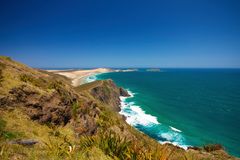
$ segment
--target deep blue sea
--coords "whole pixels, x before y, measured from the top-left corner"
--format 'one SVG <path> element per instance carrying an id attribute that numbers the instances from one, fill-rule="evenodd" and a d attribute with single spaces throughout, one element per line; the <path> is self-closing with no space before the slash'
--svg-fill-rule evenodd
<path id="1" fill-rule="evenodd" d="M 108 73 L 97 75 L 97 79 L 113 79 L 118 85 L 123 87 L 133 94 L 130 98 L 123 98 L 121 114 L 126 115 L 128 123 L 138 129 L 162 143 L 170 142 L 185 148 L 188 146 L 200 146 L 211 143 L 221 143 L 229 153 L 236 156 L 240 156 L 240 69 L 163 69 L 159 72 L 148 72 L 141 68 L 138 72 L 124 72 Z"/>

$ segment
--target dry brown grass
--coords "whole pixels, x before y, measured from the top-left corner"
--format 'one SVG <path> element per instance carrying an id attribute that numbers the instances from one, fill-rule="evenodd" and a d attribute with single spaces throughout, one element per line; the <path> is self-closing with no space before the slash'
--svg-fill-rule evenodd
<path id="1" fill-rule="evenodd" d="M 0 159 L 42 159 L 46 160 L 73 159 L 107 160 L 114 159 L 130 159 L 169 160 L 216 160 L 235 159 L 228 155 L 223 151 L 213 150 L 211 146 L 208 152 L 204 151 L 190 150 L 186 151 L 172 145 L 162 145 L 157 142 L 146 135 L 138 131 L 126 123 L 119 114 L 111 110 L 109 106 L 100 102 L 90 95 L 89 90 L 100 85 L 107 87 L 106 93 L 111 89 L 104 81 L 97 81 L 80 86 L 75 89 L 71 88 L 69 79 L 43 71 L 34 70 L 22 64 L 13 61 L 7 57 L 0 56 L 0 65 L 1 69 L 0 76 L 0 96 L 7 95 L 10 89 L 24 84 L 32 87 L 41 94 L 46 94 L 53 90 L 58 90 L 61 94 L 61 98 L 69 99 L 73 90 L 77 92 L 84 99 L 90 100 L 97 104 L 100 113 L 96 121 L 99 127 L 96 135 L 86 137 L 80 136 L 80 140 L 76 137 L 70 122 L 65 126 L 60 126 L 50 127 L 46 125 L 42 125 L 32 120 L 21 110 L 21 106 L 13 108 L 11 106 L 7 109 L 0 108 Z M 32 147 L 28 147 L 16 144 L 9 143 L 10 140 L 15 140 L 18 139 L 33 139 L 40 142 Z M 77 111 L 82 102 L 79 99 L 72 107 L 72 112 L 73 116 L 71 122 L 77 118 Z M 89 107 L 85 105 L 84 114 L 90 114 Z"/>

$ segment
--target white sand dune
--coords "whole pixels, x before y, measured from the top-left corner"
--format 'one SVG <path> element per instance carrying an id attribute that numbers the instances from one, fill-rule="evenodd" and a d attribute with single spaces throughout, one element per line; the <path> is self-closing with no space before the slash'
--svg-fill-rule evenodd
<path id="1" fill-rule="evenodd" d="M 86 78 L 93 75 L 97 74 L 102 73 L 114 72 L 114 70 L 106 68 L 97 68 L 97 69 L 81 70 L 68 70 L 70 71 L 66 70 L 48 70 L 46 71 L 61 75 L 65 76 L 71 79 L 72 80 L 72 84 L 73 86 L 77 86 L 82 84 L 84 83 Z"/>

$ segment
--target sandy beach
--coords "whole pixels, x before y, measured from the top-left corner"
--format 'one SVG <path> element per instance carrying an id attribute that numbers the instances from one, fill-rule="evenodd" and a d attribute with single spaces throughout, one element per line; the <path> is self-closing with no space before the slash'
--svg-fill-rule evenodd
<path id="1" fill-rule="evenodd" d="M 86 82 L 86 78 L 92 76 L 96 74 L 103 73 L 114 72 L 114 70 L 106 68 L 96 68 L 98 69 L 94 69 L 84 70 L 85 69 L 77 70 L 48 70 L 46 71 L 61 75 L 65 76 L 71 79 L 72 80 L 72 84 L 73 86 L 77 86 L 82 84 Z"/>

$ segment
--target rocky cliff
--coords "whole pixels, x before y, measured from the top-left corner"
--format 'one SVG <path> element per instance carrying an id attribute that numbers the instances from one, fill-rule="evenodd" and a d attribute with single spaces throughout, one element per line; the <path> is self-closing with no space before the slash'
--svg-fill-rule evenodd
<path id="1" fill-rule="evenodd" d="M 71 86 L 71 81 L 65 77 L 44 71 L 30 68 L 7 57 L 0 57 L 0 155 L 0 159 L 171 159 L 236 159 L 230 156 L 220 147 L 209 146 L 201 148 L 193 147 L 186 151 L 182 149 L 169 144 L 162 145 L 127 124 L 122 116 L 117 113 L 120 111 L 120 101 L 119 96 L 129 96 L 125 89 L 117 87 L 112 80 L 97 81 L 76 87 Z M 32 144 L 26 147 L 26 143 Z"/>

